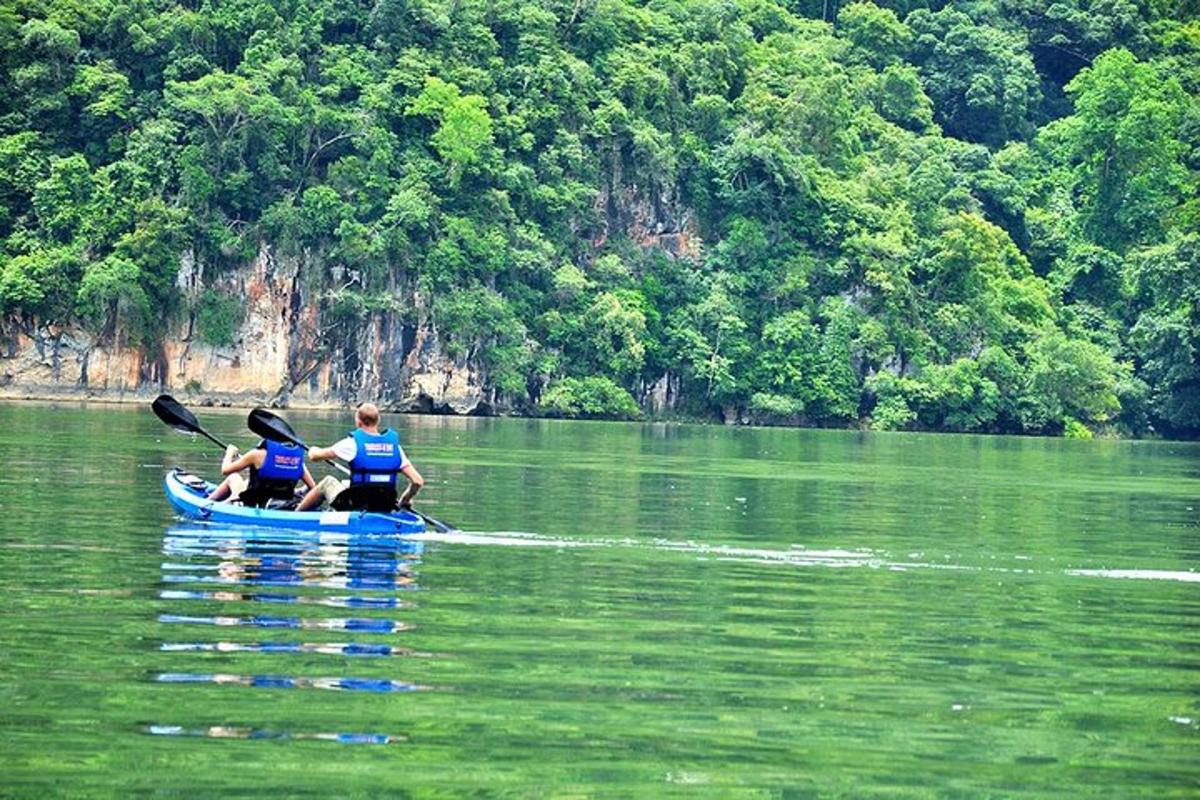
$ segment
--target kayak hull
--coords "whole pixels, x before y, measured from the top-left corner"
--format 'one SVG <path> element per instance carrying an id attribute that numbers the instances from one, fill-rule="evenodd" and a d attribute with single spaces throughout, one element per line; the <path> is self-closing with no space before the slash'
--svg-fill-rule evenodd
<path id="1" fill-rule="evenodd" d="M 204 522 L 227 525 L 247 526 L 319 533 L 340 533 L 392 537 L 424 532 L 426 526 L 419 516 L 410 512 L 395 512 L 390 514 L 366 512 L 312 511 L 304 512 L 257 508 L 209 500 L 206 496 L 216 488 L 214 484 L 205 482 L 204 488 L 194 488 L 181 480 L 179 469 L 167 473 L 164 479 L 164 489 L 168 499 L 177 512 L 186 518 Z"/>

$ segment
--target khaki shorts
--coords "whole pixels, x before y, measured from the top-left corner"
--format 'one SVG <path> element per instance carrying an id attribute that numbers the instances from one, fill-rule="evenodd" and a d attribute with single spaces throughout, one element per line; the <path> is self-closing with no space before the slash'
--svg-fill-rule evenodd
<path id="1" fill-rule="evenodd" d="M 326 476 L 318 482 L 316 488 L 320 490 L 326 502 L 332 504 L 336 497 L 349 486 L 349 481 L 339 479 L 333 476 Z"/>
<path id="2" fill-rule="evenodd" d="M 225 480 L 229 488 L 231 493 L 226 502 L 231 502 L 237 500 L 242 492 L 244 492 L 248 486 L 248 479 L 240 473 L 234 473 L 227 476 Z"/>

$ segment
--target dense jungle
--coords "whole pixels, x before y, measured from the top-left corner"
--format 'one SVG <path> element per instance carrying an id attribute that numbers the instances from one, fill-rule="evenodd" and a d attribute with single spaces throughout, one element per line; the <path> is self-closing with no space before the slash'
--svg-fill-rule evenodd
<path id="1" fill-rule="evenodd" d="M 364 357 L 342 345 L 380 314 L 435 333 L 448 354 L 481 374 L 492 409 L 519 414 L 611 418 L 670 415 L 745 423 L 1041 434 L 1198 436 L 1200 426 L 1200 9 L 1195 0 L 980 0 L 973 2 L 510 0 L 277 0 L 5 0 L 0 14 L 0 342 L 51 326 L 80 328 L 100 340 L 156 351 L 175 319 L 211 347 L 233 346 L 248 313 L 245 299 L 219 281 L 267 248 L 302 265 L 297 279 L 321 316 L 315 356 L 351 367 Z M 204 265 L 205 286 L 186 293 L 178 281 L 183 260 Z"/>

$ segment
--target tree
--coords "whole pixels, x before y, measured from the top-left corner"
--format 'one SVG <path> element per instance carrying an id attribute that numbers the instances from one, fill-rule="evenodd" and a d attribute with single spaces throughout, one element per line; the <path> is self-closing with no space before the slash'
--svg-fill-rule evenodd
<path id="1" fill-rule="evenodd" d="M 882 8 L 871 2 L 853 2 L 843 7 L 838 13 L 837 21 L 840 33 L 851 42 L 856 56 L 878 70 L 897 64 L 905 57 L 912 40 L 912 32 L 896 15 L 891 8 Z"/>
<path id="2" fill-rule="evenodd" d="M 942 322 L 939 341 L 946 356 L 955 357 L 974 355 L 987 343 L 1000 342 L 1012 346 L 1042 333 L 1045 324 L 1054 318 L 1046 282 L 1033 274 L 1028 262 L 1002 229 L 973 214 L 959 213 L 949 219 L 928 261 L 928 288 L 937 306 L 929 316 Z"/>
<path id="3" fill-rule="evenodd" d="M 720 274 L 714 276 L 710 291 L 702 300 L 677 312 L 670 324 L 669 335 L 678 365 L 703 388 L 703 397 L 721 406 L 739 403 L 744 396 L 743 374 L 751 347 L 746 335 L 746 324 L 731 294 L 728 277 Z"/>
<path id="4" fill-rule="evenodd" d="M 74 302 L 74 292 L 82 271 L 84 261 L 80 252 L 71 245 L 35 249 L 27 254 L 18 255 L 0 263 L 0 312 L 23 314 L 61 322 L 69 320 Z"/>
<path id="5" fill-rule="evenodd" d="M 424 91 L 414 101 L 408 113 L 431 116 L 439 122 L 430 140 L 437 153 L 449 164 L 448 179 L 452 187 L 456 186 L 466 170 L 483 160 L 486 150 L 493 142 L 492 121 L 487 111 L 485 98 L 478 95 L 462 95 L 461 90 L 455 85 L 430 75 L 426 80 Z"/>
<path id="6" fill-rule="evenodd" d="M 96 332 L 109 336 L 120 336 L 123 332 L 122 323 L 139 334 L 151 311 L 150 303 L 140 285 L 141 270 L 132 262 L 119 256 L 111 256 L 103 260 L 88 265 L 80 282 L 78 294 L 78 311 Z"/>
<path id="7" fill-rule="evenodd" d="M 554 382 L 548 387 L 540 402 L 540 411 L 549 416 L 590 419 L 598 418 L 619 419 L 635 419 L 641 415 L 637 404 L 628 392 L 606 377 L 588 377 L 584 378 L 564 378 Z"/>
<path id="8" fill-rule="evenodd" d="M 49 239 L 64 243 L 78 234 L 95 186 L 92 174 L 85 158 L 79 154 L 63 158 L 55 157 L 50 160 L 48 176 L 36 184 L 32 200 L 32 205 L 42 228 Z"/>
<path id="9" fill-rule="evenodd" d="M 398 357 L 416 342 L 433 343 L 480 377 L 490 404 L 541 413 L 630 416 L 635 397 L 669 396 L 669 407 L 695 416 L 788 423 L 1077 434 L 1104 427 L 1198 435 L 1194 232 L 1200 225 L 1200 33 L 1190 0 L 778 2 L 495 1 L 487 3 L 390 2 L 50 3 L 0 7 L 0 328 L 83 322 L 102 335 L 159 347 L 166 332 L 194 312 L 201 337 L 227 343 L 236 327 L 236 298 L 212 293 L 250 262 L 299 268 L 294 284 L 305 309 L 319 308 L 320 357 L 339 352 L 349 372 L 400 380 L 404 371 L 353 369 L 364 359 Z M 385 353 L 357 353 L 368 327 L 387 343 Z M 202 285 L 175 285 L 185 253 Z"/>
<path id="10" fill-rule="evenodd" d="M 1131 332 L 1130 340 L 1140 365 L 1139 373 L 1149 382 L 1152 419 L 1162 429 L 1172 434 L 1193 436 L 1200 433 L 1200 235 L 1188 234 L 1161 245 L 1138 252 L 1133 259 L 1130 276 L 1134 293 L 1142 309 Z"/>
<path id="11" fill-rule="evenodd" d="M 997 147 L 1013 139 L 1025 139 L 1032 135 L 1035 125 L 1034 114 L 1041 100 L 1039 80 L 1023 34 L 982 23 L 951 5 L 939 11 L 915 10 L 906 20 L 914 35 L 913 56 L 923 75 L 926 90 L 934 103 L 935 117 L 951 135 Z"/>
<path id="12" fill-rule="evenodd" d="M 1117 394 L 1119 383 L 1129 370 L 1128 365 L 1117 364 L 1101 347 L 1089 342 L 1071 339 L 1056 330 L 1034 341 L 1028 347 L 1028 397 L 1027 424 L 1033 429 L 1061 430 L 1073 420 L 1086 424 L 1100 425 L 1112 420 L 1121 408 Z"/>
<path id="13" fill-rule="evenodd" d="M 1084 227 L 1093 240 L 1121 252 L 1134 245 L 1160 242 L 1189 185 L 1194 182 L 1181 160 L 1188 149 L 1178 134 L 1189 101 L 1176 80 L 1160 74 L 1154 65 L 1140 62 L 1129 52 L 1120 48 L 1101 55 L 1092 67 L 1082 70 L 1065 88 L 1075 103 L 1075 115 L 1063 123 L 1067 156 L 1076 164 Z"/>

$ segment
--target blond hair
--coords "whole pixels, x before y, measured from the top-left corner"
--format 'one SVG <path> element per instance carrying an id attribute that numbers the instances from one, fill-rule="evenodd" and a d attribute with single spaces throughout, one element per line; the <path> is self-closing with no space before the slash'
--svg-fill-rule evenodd
<path id="1" fill-rule="evenodd" d="M 372 427 L 378 425 L 380 418 L 380 413 L 377 407 L 373 403 L 366 402 L 359 405 L 356 411 L 356 420 L 365 427 Z"/>

